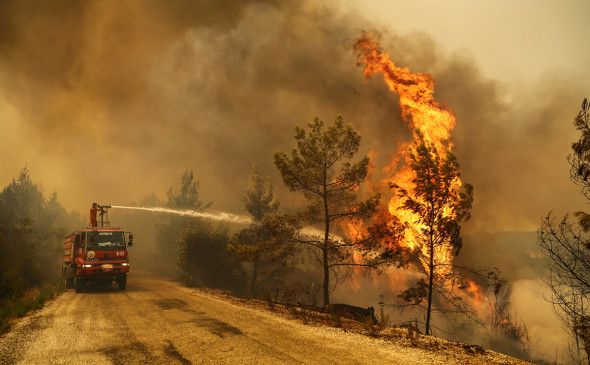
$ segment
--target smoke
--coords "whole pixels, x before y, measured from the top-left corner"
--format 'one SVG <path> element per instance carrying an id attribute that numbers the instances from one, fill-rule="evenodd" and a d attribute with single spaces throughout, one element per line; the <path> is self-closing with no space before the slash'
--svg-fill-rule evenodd
<path id="1" fill-rule="evenodd" d="M 74 2 L 57 0 L 45 4 L 22 1 L 0 1 L 0 146 L 0 182 L 7 183 L 25 164 L 48 191 L 55 189 L 67 208 L 84 211 L 91 201 L 139 201 L 153 192 L 162 195 L 187 168 L 193 169 L 200 182 L 200 194 L 219 211 L 243 212 L 241 198 L 254 162 L 275 181 L 276 194 L 286 209 L 296 209 L 303 201 L 283 187 L 272 161 L 273 150 L 293 148 L 293 125 L 306 123 L 316 116 L 328 121 L 341 113 L 361 135 L 363 152 L 376 149 L 376 179 L 380 168 L 389 164 L 399 142 L 411 138 L 405 123 L 401 120 L 398 102 L 378 77 L 365 82 L 361 70 L 356 67 L 352 45 L 360 30 L 374 27 L 353 10 L 306 1 L 179 1 L 169 2 L 129 1 Z M 571 124 L 583 95 L 578 81 L 553 73 L 536 82 L 515 88 L 484 77 L 469 53 L 443 53 L 428 35 L 417 33 L 405 35 L 384 31 L 382 44 L 396 62 L 418 72 L 431 72 L 436 80 L 437 99 L 450 106 L 458 118 L 453 141 L 463 173 L 462 180 L 474 185 L 475 201 L 467 231 L 534 230 L 546 210 L 576 210 L 581 208 L 577 189 L 569 182 L 565 157 L 576 134 Z"/>
<path id="2" fill-rule="evenodd" d="M 339 10 L 306 2 L 213 2 L 175 2 L 171 5 L 140 1 L 87 3 L 53 2 L 49 5 L 2 1 L 0 48 L 0 101 L 4 106 L 0 113 L 5 132 L 0 138 L 4 167 L 0 179 L 7 182 L 26 162 L 44 185 L 61 193 L 66 206 L 81 210 L 92 200 L 133 201 L 173 185 L 183 169 L 192 168 L 200 179 L 203 193 L 218 209 L 240 211 L 240 197 L 254 162 L 279 182 L 271 157 L 275 148 L 291 149 L 293 127 L 317 116 L 328 121 L 340 113 L 361 133 L 363 150 L 377 150 L 376 167 L 387 165 L 398 143 L 410 136 L 399 116 L 398 104 L 379 79 L 365 83 L 350 48 L 359 30 L 373 27 L 352 10 Z M 532 229 L 546 209 L 562 209 L 577 204 L 575 190 L 567 182 L 567 167 L 564 160 L 573 132 L 570 123 L 580 97 L 575 83 L 565 83 L 557 76 L 508 94 L 501 84 L 485 78 L 467 54 L 443 54 L 425 34 L 398 35 L 385 32 L 383 44 L 398 64 L 434 74 L 437 84 L 437 97 L 456 111 L 458 122 L 454 137 L 465 180 L 475 185 L 476 198 L 471 226 L 473 230 Z M 299 201 L 276 183 L 286 207 Z"/>

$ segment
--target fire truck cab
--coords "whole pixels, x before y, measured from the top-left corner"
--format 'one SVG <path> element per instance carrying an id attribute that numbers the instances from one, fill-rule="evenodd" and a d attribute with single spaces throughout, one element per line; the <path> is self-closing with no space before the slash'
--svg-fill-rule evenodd
<path id="1" fill-rule="evenodd" d="M 76 292 L 80 292 L 89 284 L 111 285 L 113 281 L 117 283 L 120 290 L 125 290 L 127 281 L 127 275 L 130 268 L 127 248 L 133 244 L 133 233 L 124 231 L 121 227 L 111 227 L 108 218 L 108 212 L 109 206 L 93 203 L 90 212 L 90 225 L 84 229 L 69 234 L 65 239 L 62 274 L 67 288 L 75 288 Z"/>

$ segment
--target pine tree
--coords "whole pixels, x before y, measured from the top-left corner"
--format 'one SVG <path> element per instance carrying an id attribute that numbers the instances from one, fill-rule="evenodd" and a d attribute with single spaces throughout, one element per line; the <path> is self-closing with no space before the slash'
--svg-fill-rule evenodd
<path id="1" fill-rule="evenodd" d="M 211 202 L 206 203 L 200 200 L 199 195 L 199 183 L 196 179 L 192 170 L 186 170 L 181 177 L 178 189 L 171 187 L 167 192 L 168 201 L 167 206 L 174 209 L 199 210 L 204 210 L 212 206 Z M 164 223 L 158 225 L 156 235 L 160 252 L 164 259 L 177 259 L 179 254 L 177 244 L 181 232 L 196 224 L 200 223 L 196 218 L 188 217 L 170 216 L 172 217 L 166 217 Z"/>
<path id="2" fill-rule="evenodd" d="M 410 166 L 415 175 L 412 181 L 412 190 L 405 189 L 396 184 L 391 185 L 402 202 L 400 209 L 413 213 L 417 219 L 415 223 L 421 227 L 418 233 L 418 240 L 422 250 L 426 257 L 424 262 L 416 267 L 423 269 L 428 281 L 420 280 L 416 288 L 412 288 L 404 293 L 407 299 L 419 302 L 425 295 L 427 300 L 425 333 L 430 335 L 433 293 L 441 283 L 437 270 L 440 266 L 446 264 L 436 259 L 440 253 L 451 251 L 456 255 L 462 246 L 461 231 L 461 223 L 469 219 L 472 200 L 472 186 L 468 184 L 460 184 L 460 174 L 458 161 L 451 151 L 447 150 L 441 155 L 432 143 L 427 142 L 417 130 L 415 145 L 410 151 Z"/>
<path id="3" fill-rule="evenodd" d="M 237 257 L 248 266 L 250 296 L 256 297 L 258 293 L 259 281 L 265 288 L 268 293 L 272 288 L 277 290 L 288 267 L 287 263 L 293 253 L 292 238 L 296 229 L 292 221 L 286 217 L 278 214 L 279 201 L 274 198 L 272 184 L 269 178 L 261 176 L 255 165 L 252 177 L 252 182 L 243 199 L 245 208 L 251 215 L 253 222 L 250 226 L 240 231 L 234 236 L 229 245 L 229 251 Z"/>
<path id="4" fill-rule="evenodd" d="M 351 161 L 359 149 L 361 137 L 351 126 L 346 124 L 340 115 L 330 126 L 325 126 L 323 121 L 316 118 L 305 129 L 297 127 L 294 134 L 298 149 L 293 149 L 290 156 L 281 150 L 274 153 L 275 164 L 281 173 L 284 183 L 293 191 L 300 191 L 311 204 L 302 215 L 307 225 L 322 225 L 324 236 L 307 239 L 301 241 L 315 252 L 319 251 L 316 256 L 322 268 L 323 276 L 323 302 L 325 307 L 330 304 L 330 277 L 340 266 L 353 264 L 351 258 L 354 243 L 337 240 L 332 233 L 336 223 L 351 219 L 369 218 L 375 211 L 379 200 L 379 194 L 362 201 L 357 200 L 357 189 L 367 176 L 369 160 L 366 156 L 355 162 Z"/>

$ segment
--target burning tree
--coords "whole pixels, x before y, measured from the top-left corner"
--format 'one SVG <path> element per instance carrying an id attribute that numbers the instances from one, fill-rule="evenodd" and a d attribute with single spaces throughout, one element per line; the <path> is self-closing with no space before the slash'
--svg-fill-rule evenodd
<path id="1" fill-rule="evenodd" d="M 403 292 L 401 297 L 412 305 L 423 307 L 426 311 L 426 333 L 431 334 L 431 315 L 433 311 L 433 293 L 437 293 L 440 299 L 452 305 L 451 311 L 466 314 L 474 318 L 471 308 L 463 299 L 469 298 L 476 302 L 482 296 L 476 283 L 459 275 L 452 258 L 458 253 L 461 246 L 460 228 L 462 222 L 468 219 L 472 201 L 472 187 L 460 180 L 459 165 L 452 151 L 451 133 L 456 123 L 455 115 L 449 108 L 437 102 L 434 97 L 435 83 L 431 75 L 424 73 L 415 73 L 405 67 L 398 66 L 380 46 L 378 34 L 363 33 L 353 45 L 357 56 L 357 65 L 362 66 L 365 77 L 369 78 L 376 74 L 381 74 L 389 90 L 399 96 L 399 104 L 402 116 L 413 132 L 413 142 L 402 143 L 394 163 L 398 167 L 392 176 L 385 179 L 396 191 L 384 209 L 390 227 L 400 226 L 403 231 L 401 238 L 391 241 L 413 251 L 416 255 L 415 266 L 425 274 L 425 279 L 420 280 L 416 286 Z M 467 270 L 479 276 L 477 270 Z M 458 289 L 466 289 L 462 294 Z"/>
<path id="2" fill-rule="evenodd" d="M 539 244 L 545 256 L 548 270 L 545 279 L 552 292 L 551 302 L 564 325 L 574 338 L 578 357 L 582 349 L 586 352 L 586 362 L 590 363 L 590 240 L 588 233 L 590 229 L 590 214 L 583 212 L 576 212 L 577 221 L 571 221 L 567 215 L 559 221 L 550 213 L 543 218 L 539 233 Z M 570 177 L 573 182 L 580 186 L 585 197 L 590 200 L 590 104 L 584 99 L 581 110 L 575 120 L 576 127 L 581 133 L 579 140 L 572 144 L 573 153 L 567 157 L 571 167 Z"/>
<path id="3" fill-rule="evenodd" d="M 290 157 L 282 151 L 275 152 L 274 159 L 285 183 L 292 191 L 301 191 L 312 204 L 302 215 L 303 220 L 310 225 L 322 224 L 323 228 L 323 238 L 310 237 L 298 240 L 310 248 L 321 265 L 323 273 L 323 302 L 325 306 L 330 305 L 330 274 L 341 267 L 355 265 L 352 255 L 359 243 L 342 240 L 331 234 L 336 223 L 352 219 L 362 219 L 370 217 L 375 211 L 379 201 L 379 195 L 375 195 L 364 201 L 358 201 L 356 191 L 367 176 L 369 160 L 366 156 L 354 163 L 350 161 L 358 151 L 361 138 L 351 126 L 346 124 L 340 115 L 332 125 L 326 127 L 317 117 L 308 126 L 307 130 L 299 127 L 296 128 L 295 138 L 297 142 L 297 149 L 293 149 Z"/>
<path id="4" fill-rule="evenodd" d="M 411 289 L 404 293 L 414 301 L 421 302 L 425 295 L 427 303 L 426 312 L 425 334 L 430 334 L 433 292 L 437 291 L 441 294 L 452 272 L 449 268 L 449 255 L 458 254 L 462 244 L 460 233 L 462 222 L 470 218 L 470 210 L 472 202 L 472 185 L 461 183 L 460 178 L 459 165 L 455 156 L 448 150 L 441 156 L 433 144 L 426 141 L 421 133 L 416 131 L 416 146 L 409 151 L 409 165 L 414 176 L 410 190 L 395 183 L 391 183 L 391 187 L 395 189 L 401 204 L 398 209 L 412 213 L 414 226 L 406 228 L 414 230 L 413 235 L 421 253 L 419 257 L 420 265 L 416 265 L 426 273 L 428 282 L 420 281 L 419 286 L 422 290 Z"/>
<path id="5" fill-rule="evenodd" d="M 287 263 L 293 253 L 292 239 L 297 228 L 293 221 L 278 213 L 279 201 L 274 198 L 272 184 L 269 178 L 260 175 L 255 165 L 252 177 L 252 184 L 248 189 L 244 197 L 244 205 L 252 218 L 253 224 L 234 235 L 227 249 L 248 266 L 249 284 L 250 294 L 256 298 L 259 282 L 264 286 L 268 294 L 273 287 L 277 287 L 281 282 L 288 268 Z"/>

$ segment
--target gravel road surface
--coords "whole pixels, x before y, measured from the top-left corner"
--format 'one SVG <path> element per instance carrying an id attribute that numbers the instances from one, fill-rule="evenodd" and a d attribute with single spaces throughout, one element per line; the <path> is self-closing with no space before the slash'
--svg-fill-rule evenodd
<path id="1" fill-rule="evenodd" d="M 390 342 L 332 328 L 306 325 L 294 320 L 286 319 L 271 312 L 238 305 L 213 294 L 186 287 L 174 282 L 135 273 L 129 276 L 127 291 L 105 288 L 77 294 L 72 289 L 63 294 L 38 311 L 18 321 L 10 332 L 0 337 L 0 364 L 269 364 L 447 364 L 449 360 L 442 355 L 419 349 L 398 346 Z"/>

